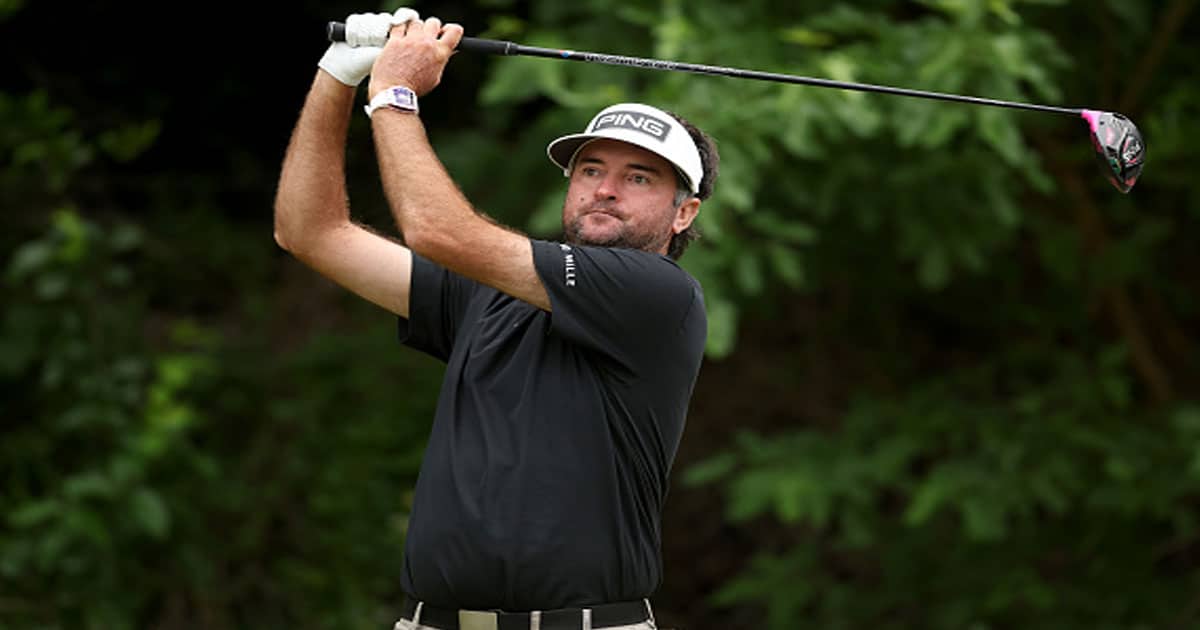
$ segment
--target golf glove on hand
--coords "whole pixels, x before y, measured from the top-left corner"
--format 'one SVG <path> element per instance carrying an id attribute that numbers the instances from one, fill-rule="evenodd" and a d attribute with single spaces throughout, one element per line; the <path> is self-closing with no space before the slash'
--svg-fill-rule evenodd
<path id="1" fill-rule="evenodd" d="M 320 68 L 347 86 L 354 87 L 360 84 L 368 74 L 387 40 L 388 34 L 393 25 L 420 20 L 417 12 L 408 8 L 402 8 L 393 13 L 371 13 L 350 15 L 346 20 L 345 42 L 333 42 L 318 63 Z"/>

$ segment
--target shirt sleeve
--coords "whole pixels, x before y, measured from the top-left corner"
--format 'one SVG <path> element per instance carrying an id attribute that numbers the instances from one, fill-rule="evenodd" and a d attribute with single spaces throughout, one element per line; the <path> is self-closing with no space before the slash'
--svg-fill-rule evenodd
<path id="1" fill-rule="evenodd" d="M 608 355 L 629 367 L 661 350 L 663 345 L 694 329 L 697 322 L 705 328 L 702 293 L 697 282 L 673 261 L 662 255 L 629 249 L 569 245 L 536 240 L 532 242 L 536 270 L 550 298 L 552 330 L 577 344 Z"/>
<path id="2" fill-rule="evenodd" d="M 457 333 L 463 320 L 471 296 L 478 285 L 472 281 L 456 274 L 419 255 L 414 252 L 409 301 L 409 318 L 398 317 L 398 336 L 401 343 L 430 355 L 444 362 L 448 360 Z"/>

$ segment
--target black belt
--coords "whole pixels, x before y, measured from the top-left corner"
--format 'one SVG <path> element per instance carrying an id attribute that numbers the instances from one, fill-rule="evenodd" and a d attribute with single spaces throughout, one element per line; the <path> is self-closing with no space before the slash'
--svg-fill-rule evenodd
<path id="1" fill-rule="evenodd" d="M 592 628 L 632 625 L 650 620 L 650 613 L 645 601 L 605 604 L 587 608 L 574 608 L 540 611 L 540 630 L 581 630 L 585 610 L 590 610 Z M 422 603 L 418 624 L 445 630 L 459 630 L 459 610 L 435 607 Z M 494 615 L 496 630 L 531 630 L 531 612 L 468 611 L 474 614 Z M 416 614 L 418 602 L 407 597 L 402 609 L 402 617 L 407 620 L 413 620 Z"/>

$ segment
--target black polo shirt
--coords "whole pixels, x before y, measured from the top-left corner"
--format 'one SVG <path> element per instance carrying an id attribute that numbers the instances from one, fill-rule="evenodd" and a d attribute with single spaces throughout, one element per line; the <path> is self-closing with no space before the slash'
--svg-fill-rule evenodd
<path id="1" fill-rule="evenodd" d="M 660 522 L 668 481 L 703 352 L 707 323 L 700 284 L 667 257 L 635 250 L 591 247 L 532 241 L 535 266 L 552 302 L 550 313 L 414 256 L 409 319 L 400 319 L 401 341 L 447 362 L 430 438 L 419 474 L 407 537 L 401 586 L 407 594 L 439 607 L 520 611 L 635 600 L 652 595 L 661 581 Z"/>

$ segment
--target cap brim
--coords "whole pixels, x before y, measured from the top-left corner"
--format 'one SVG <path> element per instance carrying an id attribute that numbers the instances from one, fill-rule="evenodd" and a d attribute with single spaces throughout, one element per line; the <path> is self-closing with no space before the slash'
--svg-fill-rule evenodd
<path id="1" fill-rule="evenodd" d="M 547 148 L 548 157 L 568 175 L 572 160 L 578 150 L 589 141 L 604 136 L 582 133 L 563 136 L 553 141 Z"/>
<path id="2" fill-rule="evenodd" d="M 549 159 L 563 170 L 564 175 L 569 176 L 572 161 L 576 154 L 584 145 L 593 140 L 600 139 L 606 139 L 624 142 L 648 151 L 661 157 L 670 164 L 675 172 L 694 193 L 698 192 L 698 184 L 691 182 L 691 178 L 678 166 L 673 163 L 669 158 L 652 147 L 633 140 L 604 133 L 580 133 L 561 137 L 551 142 L 547 147 L 547 152 Z"/>

